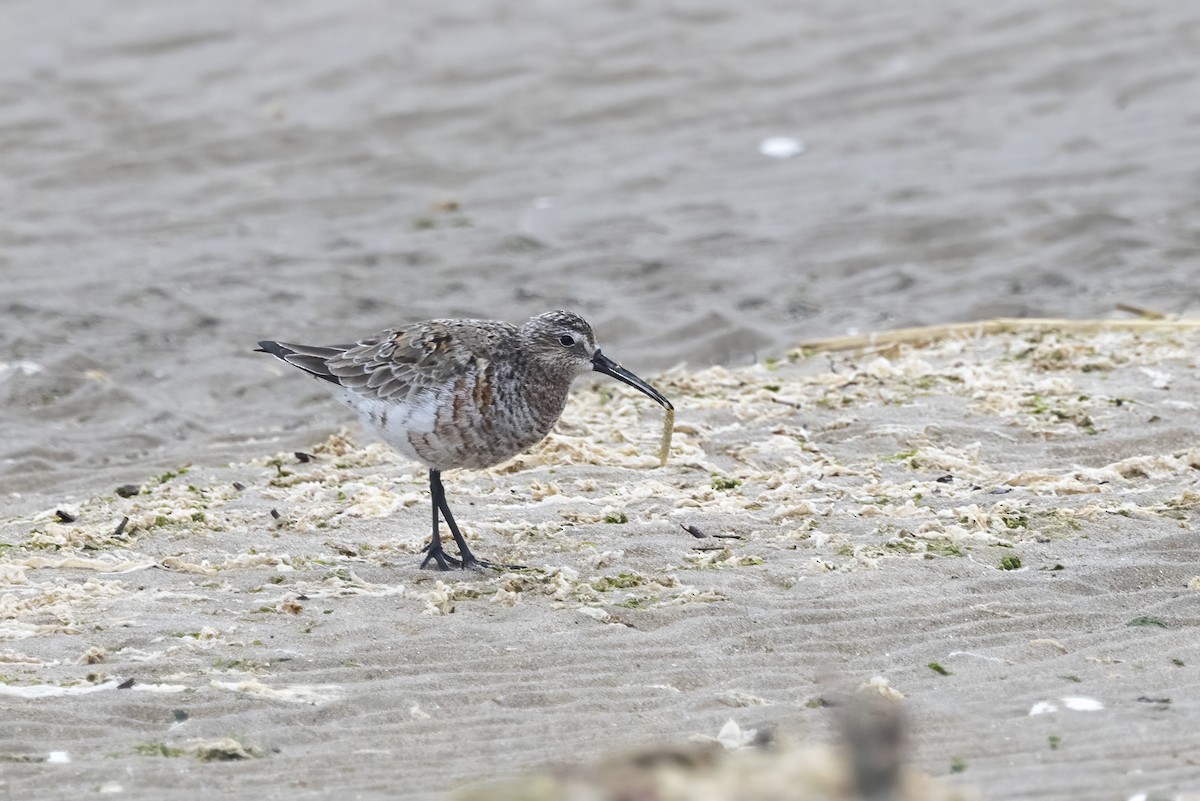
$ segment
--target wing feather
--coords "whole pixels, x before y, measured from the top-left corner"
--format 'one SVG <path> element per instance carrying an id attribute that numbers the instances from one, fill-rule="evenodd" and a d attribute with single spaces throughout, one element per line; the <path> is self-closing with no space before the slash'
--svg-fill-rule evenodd
<path id="1" fill-rule="evenodd" d="M 350 345 L 309 346 L 269 341 L 259 342 L 260 349 L 319 378 L 342 386 L 371 399 L 393 402 L 417 402 L 430 394 L 444 391 L 462 377 L 481 370 L 500 353 L 511 349 L 518 332 L 512 325 L 494 321 L 435 320 L 382 331 Z"/>

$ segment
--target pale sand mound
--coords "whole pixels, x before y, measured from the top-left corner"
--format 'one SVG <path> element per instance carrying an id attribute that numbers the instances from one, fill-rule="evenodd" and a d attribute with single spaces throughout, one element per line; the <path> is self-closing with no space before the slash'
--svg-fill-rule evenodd
<path id="1" fill-rule="evenodd" d="M 221 797 L 436 797 L 457 785 L 510 778 L 548 763 L 594 766 L 606 754 L 718 734 L 727 720 L 809 746 L 832 740 L 836 689 L 875 679 L 903 694 L 915 769 L 993 798 L 1175 797 L 1200 776 L 1200 542 L 1192 528 L 1200 463 L 1195 333 L 1041 331 L 811 357 L 739 370 L 674 371 L 653 380 L 679 407 L 670 464 L 656 467 L 660 410 L 614 383 L 580 391 L 553 436 L 532 452 L 489 472 L 447 475 L 449 500 L 479 556 L 532 566 L 521 572 L 435 573 L 416 570 L 430 515 L 424 473 L 380 448 L 337 437 L 315 446 L 308 461 L 291 454 L 149 478 L 132 498 L 103 493 L 0 524 L 0 792 L 14 798 L 66 798 L 102 791 L 138 799 Z"/>

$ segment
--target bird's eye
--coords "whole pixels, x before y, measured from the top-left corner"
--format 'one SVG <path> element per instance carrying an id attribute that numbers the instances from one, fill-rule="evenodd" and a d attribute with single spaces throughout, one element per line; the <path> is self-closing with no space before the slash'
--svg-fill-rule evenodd
<path id="1" fill-rule="evenodd" d="M 571 347 L 575 345 L 575 340 L 572 336 L 568 335 L 564 335 L 559 338 L 560 344 L 564 347 Z"/>

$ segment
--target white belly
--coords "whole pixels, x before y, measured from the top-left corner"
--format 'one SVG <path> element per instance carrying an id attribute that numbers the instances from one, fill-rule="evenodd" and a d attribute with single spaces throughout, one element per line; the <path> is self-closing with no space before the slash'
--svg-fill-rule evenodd
<path id="1" fill-rule="evenodd" d="M 431 392 L 415 398 L 416 402 L 399 404 L 368 398 L 339 386 L 330 386 L 332 393 L 341 402 L 356 412 L 364 429 L 372 436 L 382 441 L 407 458 L 433 466 L 416 452 L 412 444 L 412 434 L 419 437 L 433 433 L 437 421 L 438 394 Z"/>

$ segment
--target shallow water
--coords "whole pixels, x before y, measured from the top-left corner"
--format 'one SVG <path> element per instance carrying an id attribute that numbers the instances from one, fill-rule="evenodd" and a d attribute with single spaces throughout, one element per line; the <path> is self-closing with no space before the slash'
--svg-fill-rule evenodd
<path id="1" fill-rule="evenodd" d="M 828 2 L 528 3 L 220 2 L 185 9 L 148 1 L 15 2 L 5 3 L 0 31 L 0 364 L 0 490 L 42 493 L 119 483 L 187 462 L 212 463 L 311 440 L 349 418 L 319 388 L 249 352 L 259 337 L 340 342 L 401 321 L 436 316 L 488 316 L 518 321 L 548 308 L 569 307 L 588 315 L 612 355 L 640 374 L 677 364 L 746 363 L 808 337 L 895 326 L 1008 315 L 1112 316 L 1117 302 L 1194 315 L 1199 246 L 1200 7 L 1176 2 L 939 2 L 875 7 Z M 762 155 L 758 145 L 769 136 L 802 139 L 804 151 L 787 159 Z"/>

